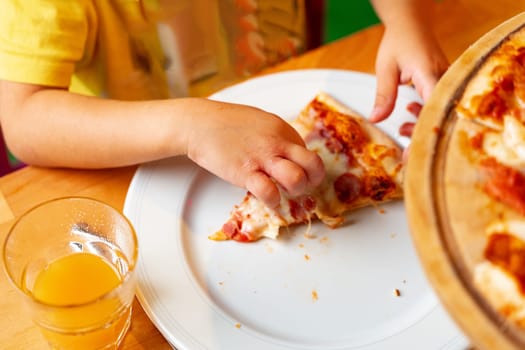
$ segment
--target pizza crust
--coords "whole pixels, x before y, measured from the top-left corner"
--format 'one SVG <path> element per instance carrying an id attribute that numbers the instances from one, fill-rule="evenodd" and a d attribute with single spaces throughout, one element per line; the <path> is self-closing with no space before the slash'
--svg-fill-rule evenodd
<path id="1" fill-rule="evenodd" d="M 479 158 L 472 151 L 470 144 L 470 139 L 484 128 L 469 120 L 458 119 L 454 132 L 451 137 L 444 165 L 443 187 L 445 200 L 448 208 L 448 222 L 451 231 L 463 239 L 456 240 L 460 256 L 464 257 L 466 266 L 471 269 L 483 259 L 482 253 L 485 242 L 485 236 L 479 232 L 484 232 L 486 225 L 491 221 L 494 214 L 500 210 L 480 188 L 480 175 L 475 165 Z M 473 218 L 467 221 L 463 218 Z"/>

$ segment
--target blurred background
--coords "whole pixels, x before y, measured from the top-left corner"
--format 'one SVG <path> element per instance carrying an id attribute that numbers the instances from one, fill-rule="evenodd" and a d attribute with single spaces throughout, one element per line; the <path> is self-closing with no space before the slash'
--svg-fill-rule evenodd
<path id="1" fill-rule="evenodd" d="M 276 64 L 296 55 L 333 41 L 378 23 L 379 20 L 368 0 L 216 0 L 216 8 L 209 5 L 215 0 L 194 0 L 185 10 L 180 12 L 167 28 L 160 28 L 161 41 L 166 52 L 172 53 L 170 60 L 172 72 L 167 72 L 171 91 L 178 95 L 205 96 L 226 86 L 249 77 L 265 68 Z"/>
<path id="2" fill-rule="evenodd" d="M 322 42 L 327 43 L 336 40 L 352 33 L 368 27 L 375 24 L 379 23 L 379 20 L 370 4 L 369 0 L 324 0 L 325 11 L 323 15 L 324 21 Z"/>

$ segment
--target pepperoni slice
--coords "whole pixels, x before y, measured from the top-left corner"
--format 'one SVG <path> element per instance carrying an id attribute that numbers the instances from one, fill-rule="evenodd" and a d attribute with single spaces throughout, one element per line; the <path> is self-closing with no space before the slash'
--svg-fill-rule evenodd
<path id="1" fill-rule="evenodd" d="M 316 206 L 316 202 L 314 197 L 308 195 L 297 198 L 289 200 L 290 214 L 296 222 L 306 222 L 310 220 L 312 216 L 312 213 Z"/>
<path id="2" fill-rule="evenodd" d="M 347 204 L 352 202 L 356 200 L 359 196 L 361 192 L 361 182 L 359 178 L 355 175 L 350 173 L 344 173 L 337 178 L 334 182 L 334 190 L 338 199 L 343 203 Z"/>
<path id="3" fill-rule="evenodd" d="M 364 179 L 365 187 L 364 192 L 367 196 L 376 201 L 381 201 L 388 194 L 392 192 L 396 189 L 396 183 L 392 181 L 392 179 L 385 175 L 381 174 L 376 174 L 368 176 Z"/>
<path id="4" fill-rule="evenodd" d="M 227 235 L 229 239 L 232 239 L 239 242 L 247 242 L 252 241 L 249 236 L 248 236 L 240 231 L 241 223 L 241 222 L 242 221 L 233 219 L 225 223 L 222 228 L 222 232 Z"/>
<path id="5" fill-rule="evenodd" d="M 497 200 L 509 206 L 525 216 L 525 175 L 515 169 L 506 166 L 500 163 L 495 158 L 488 158 L 481 163 L 482 171 L 488 177 L 483 187 L 486 193 Z"/>
<path id="6" fill-rule="evenodd" d="M 501 123 L 504 114 L 509 108 L 503 89 L 499 88 L 495 88 L 495 89 L 485 95 L 480 97 L 477 112 L 479 115 L 491 117 L 496 123 Z"/>

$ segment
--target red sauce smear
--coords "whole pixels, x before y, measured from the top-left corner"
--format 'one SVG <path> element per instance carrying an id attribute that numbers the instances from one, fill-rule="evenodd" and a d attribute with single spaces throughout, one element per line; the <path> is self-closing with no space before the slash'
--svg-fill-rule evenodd
<path id="1" fill-rule="evenodd" d="M 484 191 L 490 196 L 502 203 L 509 206 L 523 215 L 525 215 L 525 175 L 517 170 L 499 163 L 495 158 L 489 158 L 481 161 L 481 170 L 486 177 L 486 181 L 483 186 Z"/>
<path id="2" fill-rule="evenodd" d="M 484 253 L 485 258 L 494 264 L 502 268 L 512 275 L 518 283 L 521 294 L 525 294 L 525 242 L 505 232 L 499 232 L 489 236 L 487 244 Z"/>

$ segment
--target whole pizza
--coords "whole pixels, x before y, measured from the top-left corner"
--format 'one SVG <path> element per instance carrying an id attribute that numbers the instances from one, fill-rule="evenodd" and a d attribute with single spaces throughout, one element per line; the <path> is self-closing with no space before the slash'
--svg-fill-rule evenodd
<path id="1" fill-rule="evenodd" d="M 453 157 L 458 163 L 458 170 L 468 174 L 473 188 L 472 200 L 479 211 L 479 225 L 473 225 L 479 232 L 483 247 L 480 251 L 481 255 L 474 268 L 474 283 L 495 309 L 507 319 L 525 328 L 525 31 L 519 31 L 511 35 L 494 50 L 466 87 L 455 109 L 459 118 L 453 141 L 455 144 L 452 148 L 458 153 Z"/>
<path id="2" fill-rule="evenodd" d="M 407 169 L 405 191 L 412 234 L 426 272 L 442 301 L 455 319 L 479 348 L 522 349 L 525 345 L 525 14 L 521 14 L 494 29 L 469 48 L 451 67 L 438 84 L 431 98 L 423 109 L 414 133 Z"/>

